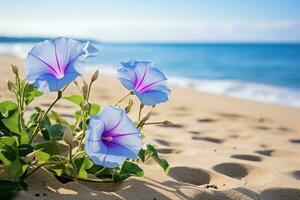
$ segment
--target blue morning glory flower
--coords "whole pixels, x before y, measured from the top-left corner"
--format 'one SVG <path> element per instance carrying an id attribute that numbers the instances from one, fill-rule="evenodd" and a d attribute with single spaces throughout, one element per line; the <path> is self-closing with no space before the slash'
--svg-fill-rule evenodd
<path id="1" fill-rule="evenodd" d="M 84 44 L 70 38 L 60 37 L 52 40 L 46 40 L 35 45 L 29 53 L 25 61 L 25 72 L 27 81 L 37 87 L 39 91 L 44 92 L 48 92 L 57 91 L 61 89 L 82 74 L 86 72 L 88 68 L 82 64 L 87 57 L 96 55 L 97 51 L 92 45 L 88 42 Z"/>
<path id="2" fill-rule="evenodd" d="M 108 168 L 112 168 L 117 167 L 123 164 L 126 159 L 136 159 L 142 145 L 142 140 L 140 131 L 139 131 L 128 117 L 124 109 L 121 109 L 110 106 L 106 106 L 98 115 L 95 115 L 90 118 L 90 122 L 87 130 L 87 134 L 85 140 L 85 151 L 95 164 L 103 166 Z"/>
<path id="3" fill-rule="evenodd" d="M 122 62 L 122 67 L 118 71 L 118 77 L 121 82 L 128 90 L 132 90 L 144 105 L 155 105 L 159 103 L 165 102 L 169 99 L 170 91 L 167 85 L 167 79 L 162 72 L 158 69 L 152 66 L 152 62 L 138 61 L 130 61 L 128 62 Z"/>

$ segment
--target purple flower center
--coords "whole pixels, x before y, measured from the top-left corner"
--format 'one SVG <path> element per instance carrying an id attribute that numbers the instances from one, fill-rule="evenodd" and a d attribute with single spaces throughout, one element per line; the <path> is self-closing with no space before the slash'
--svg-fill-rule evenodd
<path id="1" fill-rule="evenodd" d="M 105 145 L 110 146 L 114 143 L 115 143 L 115 139 L 114 136 L 115 134 L 111 131 L 113 130 L 107 130 L 105 131 L 104 131 L 101 137 L 101 140 Z"/>

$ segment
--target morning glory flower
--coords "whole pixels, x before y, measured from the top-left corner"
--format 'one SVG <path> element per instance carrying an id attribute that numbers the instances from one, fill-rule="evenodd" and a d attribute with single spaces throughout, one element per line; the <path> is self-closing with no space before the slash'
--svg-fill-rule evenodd
<path id="1" fill-rule="evenodd" d="M 90 118 L 90 122 L 87 130 L 87 134 L 85 140 L 85 150 L 89 157 L 95 164 L 103 166 L 108 168 L 112 168 L 117 167 L 123 164 L 126 159 L 136 159 L 142 145 L 142 140 L 140 131 L 136 127 L 129 118 L 126 113 L 124 109 L 121 109 L 110 106 L 105 106 L 98 115 L 95 115 Z"/>
<path id="2" fill-rule="evenodd" d="M 152 66 L 152 62 L 138 61 L 131 61 L 127 62 L 121 62 L 122 67 L 118 71 L 118 77 L 121 82 L 128 90 L 132 90 L 142 103 L 142 104 L 151 106 L 160 103 L 165 102 L 169 99 L 170 91 L 167 85 L 167 79 L 162 72 L 158 69 Z"/>
<path id="3" fill-rule="evenodd" d="M 87 57 L 96 55 L 97 51 L 89 42 L 83 43 L 70 38 L 61 37 L 51 40 L 46 40 L 35 45 L 30 52 L 29 52 L 24 64 L 25 68 L 26 80 L 30 83 L 37 87 L 39 91 L 43 92 L 47 92 L 58 91 L 68 84 L 74 80 L 79 76 L 87 71 L 87 67 L 82 64 Z"/>

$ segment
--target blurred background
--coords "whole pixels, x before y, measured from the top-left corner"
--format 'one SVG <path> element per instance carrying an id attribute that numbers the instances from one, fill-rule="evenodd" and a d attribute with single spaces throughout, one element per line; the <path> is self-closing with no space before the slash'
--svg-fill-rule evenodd
<path id="1" fill-rule="evenodd" d="M 170 83 L 192 88 L 202 91 L 259 101 L 300 108 L 300 1 L 294 0 L 274 0 L 270 1 L 254 0 L 212 0 L 208 1 L 200 0 L 154 0 L 150 1 L 142 0 L 124 1 L 120 0 L 108 1 L 97 0 L 81 1 L 61 1 L 57 0 L 39 1 L 30 0 L 22 1 L 11 0 L 0 2 L 0 53 L 8 53 L 24 58 L 35 43 L 50 38 L 65 36 L 76 38 L 84 41 L 89 40 L 99 49 L 99 56 L 92 59 L 89 64 L 94 65 L 100 65 L 103 73 L 114 74 L 120 62 L 131 59 L 152 61 L 170 77 Z"/>

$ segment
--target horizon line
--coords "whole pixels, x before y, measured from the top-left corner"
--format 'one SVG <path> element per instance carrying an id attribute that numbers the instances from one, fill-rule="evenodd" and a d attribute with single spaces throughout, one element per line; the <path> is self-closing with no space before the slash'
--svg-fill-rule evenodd
<path id="1" fill-rule="evenodd" d="M 283 44 L 281 45 L 287 44 L 300 45 L 300 41 L 294 40 L 296 41 L 288 41 L 280 40 L 282 41 L 276 40 L 278 41 L 258 40 L 239 40 L 241 41 L 235 40 L 209 40 L 181 41 L 160 41 L 156 40 L 150 41 L 116 41 L 102 40 L 91 38 L 89 39 L 85 37 L 70 37 L 81 41 L 89 41 L 100 44 L 119 45 L 173 45 L 180 44 L 184 45 L 211 44 Z M 40 36 L 10 36 L 0 35 L 0 43 L 13 43 L 17 42 L 24 43 L 29 43 L 40 42 L 49 39 L 55 38 L 56 37 Z"/>

